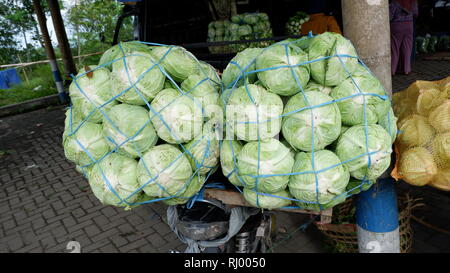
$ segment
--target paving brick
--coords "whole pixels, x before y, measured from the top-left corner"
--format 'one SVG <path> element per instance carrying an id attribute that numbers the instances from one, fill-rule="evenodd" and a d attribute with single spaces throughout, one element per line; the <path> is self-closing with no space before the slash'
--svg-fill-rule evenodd
<path id="1" fill-rule="evenodd" d="M 93 225 L 90 225 L 85 228 L 84 229 L 86 233 L 89 237 L 92 237 L 100 233 L 101 233 L 101 231 L 97 226 Z"/>
<path id="2" fill-rule="evenodd" d="M 167 243 L 158 233 L 155 233 L 147 237 L 147 239 L 154 247 L 158 248 L 162 246 Z"/>
<path id="3" fill-rule="evenodd" d="M 13 252 L 17 251 L 18 250 L 24 246 L 24 244 L 20 236 L 17 236 L 11 240 L 8 241 L 8 245 L 10 250 Z"/>

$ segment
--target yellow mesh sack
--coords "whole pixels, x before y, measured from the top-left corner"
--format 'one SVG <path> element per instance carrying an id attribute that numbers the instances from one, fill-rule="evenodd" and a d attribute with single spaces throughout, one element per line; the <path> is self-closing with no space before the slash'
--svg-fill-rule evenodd
<path id="1" fill-rule="evenodd" d="M 397 124 L 399 132 L 395 144 L 396 159 L 395 166 L 390 175 L 397 180 L 402 180 L 413 185 L 420 186 L 428 185 L 443 190 L 450 191 L 450 98 L 448 89 L 450 86 L 450 77 L 446 78 L 435 82 L 427 81 L 417 81 L 406 89 L 393 95 L 393 106 L 394 112 L 398 119 Z"/>

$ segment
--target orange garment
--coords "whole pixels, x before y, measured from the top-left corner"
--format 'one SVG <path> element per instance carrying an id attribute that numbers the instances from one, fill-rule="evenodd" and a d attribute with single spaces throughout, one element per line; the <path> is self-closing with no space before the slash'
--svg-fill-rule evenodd
<path id="1" fill-rule="evenodd" d="M 311 30 L 314 35 L 320 34 L 326 32 L 333 32 L 337 33 L 342 34 L 339 26 L 337 23 L 336 19 L 332 16 L 328 16 L 323 13 L 317 13 L 315 14 L 311 14 L 310 17 L 309 21 L 302 24 L 301 28 L 301 32 L 303 35 L 307 35 Z"/>

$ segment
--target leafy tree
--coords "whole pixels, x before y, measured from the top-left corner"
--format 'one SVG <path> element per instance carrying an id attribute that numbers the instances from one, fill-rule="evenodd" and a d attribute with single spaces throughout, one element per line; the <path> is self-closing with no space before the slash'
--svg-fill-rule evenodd
<path id="1" fill-rule="evenodd" d="M 111 46 L 114 34 L 116 22 L 121 13 L 123 5 L 114 0 L 78 0 L 75 5 L 69 8 L 68 13 L 68 19 L 69 25 L 75 34 L 71 41 L 72 44 L 77 44 L 79 48 L 78 53 L 81 53 L 81 47 L 90 52 L 99 50 L 103 50 Z M 132 39 L 132 25 L 131 20 L 125 20 L 122 28 L 120 32 L 119 40 L 127 40 Z"/>

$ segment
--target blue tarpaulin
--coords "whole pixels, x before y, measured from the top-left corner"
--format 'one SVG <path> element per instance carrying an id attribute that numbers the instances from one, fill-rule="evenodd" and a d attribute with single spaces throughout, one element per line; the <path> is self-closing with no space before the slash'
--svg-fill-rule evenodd
<path id="1" fill-rule="evenodd" d="M 12 69 L 8 69 L 0 71 L 0 89 L 8 89 L 12 87 L 14 85 L 19 84 L 22 82 L 20 78 L 16 68 L 10 68 Z"/>

